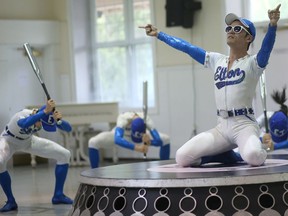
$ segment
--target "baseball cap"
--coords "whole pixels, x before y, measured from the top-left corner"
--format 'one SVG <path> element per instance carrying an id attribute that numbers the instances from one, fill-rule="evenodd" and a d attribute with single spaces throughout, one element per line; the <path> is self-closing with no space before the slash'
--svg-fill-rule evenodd
<path id="1" fill-rule="evenodd" d="M 44 130 L 49 132 L 53 132 L 57 130 L 56 123 L 54 119 L 53 114 L 51 111 L 50 113 L 46 115 L 42 118 L 41 119 L 42 126 Z M 40 111 L 44 110 L 46 107 L 46 105 L 42 106 L 39 110 Z"/>
<path id="2" fill-rule="evenodd" d="M 279 111 L 278 111 L 274 113 L 269 120 L 269 124 L 271 137 L 273 141 L 277 143 L 287 140 L 288 136 L 288 118 L 283 112 Z"/>
<path id="3" fill-rule="evenodd" d="M 235 20 L 239 20 L 243 25 L 244 26 L 246 27 L 253 37 L 253 41 L 252 39 L 253 42 L 256 36 L 256 29 L 254 25 L 250 20 L 243 18 L 239 17 L 235 14 L 234 13 L 230 13 L 228 14 L 227 14 L 225 18 L 225 22 L 227 25 L 231 25 Z"/>
<path id="4" fill-rule="evenodd" d="M 132 141 L 138 143 L 142 142 L 142 137 L 145 132 L 145 124 L 143 119 L 139 117 L 137 118 L 136 118 L 132 121 L 131 126 L 131 137 Z"/>

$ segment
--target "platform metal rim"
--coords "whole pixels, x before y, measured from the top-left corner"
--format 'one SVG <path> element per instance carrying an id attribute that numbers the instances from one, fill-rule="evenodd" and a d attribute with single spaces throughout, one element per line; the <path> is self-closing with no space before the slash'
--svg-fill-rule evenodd
<path id="1" fill-rule="evenodd" d="M 169 188 L 182 187 L 198 187 L 217 186 L 221 186 L 242 185 L 267 183 L 280 182 L 288 181 L 288 173 L 277 173 L 273 174 L 265 174 L 249 176 L 230 176 L 210 178 L 196 178 L 192 179 L 190 178 L 180 179 L 182 178 L 174 179 L 176 178 L 170 179 L 131 179 L 99 178 L 95 178 L 80 176 L 80 183 L 98 186 L 117 187 L 135 187 L 140 188 L 138 187 L 149 188 L 158 188 L 165 187 Z"/>

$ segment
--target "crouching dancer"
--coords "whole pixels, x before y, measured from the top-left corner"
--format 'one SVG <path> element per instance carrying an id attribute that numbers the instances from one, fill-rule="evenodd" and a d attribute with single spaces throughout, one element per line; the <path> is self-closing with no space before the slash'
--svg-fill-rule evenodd
<path id="1" fill-rule="evenodd" d="M 56 124 L 55 119 L 61 119 L 62 115 L 59 111 L 55 110 L 55 100 L 49 99 L 44 106 L 39 109 L 24 109 L 14 115 L 6 126 L 0 137 L 0 183 L 7 198 L 7 202 L 0 210 L 0 212 L 5 212 L 17 210 L 18 206 L 13 194 L 11 184 L 11 179 L 7 167 L 8 160 L 13 156 L 15 152 L 20 151 L 46 158 L 57 160 L 55 171 L 56 182 L 55 187 L 54 194 L 52 198 L 52 204 L 71 204 L 74 202 L 70 198 L 64 195 L 63 190 L 68 170 L 70 158 L 70 152 L 60 145 L 48 139 L 38 137 L 33 134 L 42 129 L 53 133 L 58 128 L 67 132 L 71 131 L 71 126 L 67 121 L 63 120 Z"/>

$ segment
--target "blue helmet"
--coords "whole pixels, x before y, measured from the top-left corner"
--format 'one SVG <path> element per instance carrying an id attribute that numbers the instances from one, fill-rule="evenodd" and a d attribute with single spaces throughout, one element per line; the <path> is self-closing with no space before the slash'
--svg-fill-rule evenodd
<path id="1" fill-rule="evenodd" d="M 142 142 L 142 137 L 145 132 L 146 132 L 145 129 L 146 131 L 144 120 L 142 118 L 138 117 L 139 118 L 136 118 L 132 121 L 131 126 L 131 138 L 133 142 L 140 143 Z"/>
<path id="2" fill-rule="evenodd" d="M 269 120 L 269 124 L 271 137 L 273 141 L 277 143 L 287 140 L 288 136 L 288 118 L 282 111 L 278 111 L 274 113 Z"/>

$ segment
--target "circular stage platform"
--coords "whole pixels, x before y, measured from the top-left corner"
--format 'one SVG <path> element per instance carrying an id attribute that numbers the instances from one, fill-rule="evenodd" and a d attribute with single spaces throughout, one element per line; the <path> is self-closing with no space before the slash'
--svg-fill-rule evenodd
<path id="1" fill-rule="evenodd" d="M 71 210 L 68 216 L 173 216 L 223 216 L 252 216 L 256 215 L 263 216 L 288 216 L 288 155 L 270 155 L 264 165 L 259 167 L 252 167 L 244 163 L 240 163 L 232 166 L 225 166 L 221 164 L 206 164 L 205 166 L 194 168 L 185 168 L 177 167 L 174 160 L 162 161 L 154 161 L 110 166 L 87 170 L 81 173 L 80 184 Z"/>

